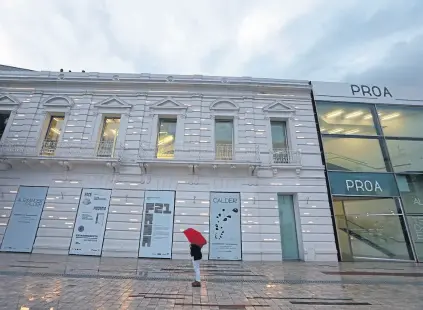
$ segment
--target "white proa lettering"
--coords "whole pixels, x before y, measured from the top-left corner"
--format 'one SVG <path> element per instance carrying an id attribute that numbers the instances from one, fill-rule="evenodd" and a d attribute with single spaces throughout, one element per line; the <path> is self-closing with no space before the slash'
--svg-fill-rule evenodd
<path id="1" fill-rule="evenodd" d="M 364 191 L 363 185 L 364 185 L 362 181 L 360 180 L 355 180 L 355 185 L 356 191 L 360 191 L 358 190 Z"/>
<path id="2" fill-rule="evenodd" d="M 380 185 L 376 180 L 375 183 L 375 191 L 378 191 L 383 192 L 383 190 Z"/>
<path id="3" fill-rule="evenodd" d="M 354 187 L 354 182 L 351 180 L 347 180 L 345 181 L 347 190 L 348 191 L 352 188 Z"/>
<path id="4" fill-rule="evenodd" d="M 369 192 L 373 191 L 373 184 L 368 180 L 367 179 L 364 183 L 365 190 Z"/>

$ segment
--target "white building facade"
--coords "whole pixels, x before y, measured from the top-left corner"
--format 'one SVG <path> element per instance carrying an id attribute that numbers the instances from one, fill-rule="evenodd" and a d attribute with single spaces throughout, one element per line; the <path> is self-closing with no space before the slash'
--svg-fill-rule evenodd
<path id="1" fill-rule="evenodd" d="M 3 123 L 0 150 L 0 251 L 126 257 L 185 259 L 189 257 L 189 245 L 183 232 L 186 228 L 193 228 L 201 232 L 209 242 L 203 249 L 204 259 L 259 261 L 303 260 L 308 261 L 334 261 L 338 259 L 326 184 L 311 98 L 311 88 L 308 82 L 300 81 L 221 77 L 47 72 L 0 72 L 0 114 Z"/>

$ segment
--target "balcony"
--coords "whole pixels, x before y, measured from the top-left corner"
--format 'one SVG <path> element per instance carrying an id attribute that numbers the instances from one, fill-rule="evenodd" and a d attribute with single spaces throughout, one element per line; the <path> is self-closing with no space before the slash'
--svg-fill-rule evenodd
<path id="1" fill-rule="evenodd" d="M 299 151 L 295 151 L 285 148 L 274 148 L 271 153 L 271 159 L 273 164 L 276 165 L 300 165 L 301 163 L 301 155 Z"/>
<path id="2" fill-rule="evenodd" d="M 29 159 L 33 158 L 38 159 L 49 159 L 80 160 L 96 160 L 101 161 L 105 159 L 112 159 L 119 160 L 123 149 L 116 148 L 114 141 L 101 141 L 97 142 L 87 141 L 82 141 L 60 142 L 52 140 L 44 140 L 40 146 L 36 141 L 17 140 L 6 142 L 0 145 L 0 158 L 7 159 Z"/>
<path id="3" fill-rule="evenodd" d="M 179 145 L 175 145 L 170 148 L 165 150 L 162 146 L 155 146 L 142 145 L 140 149 L 138 157 L 140 162 L 152 162 L 195 163 L 233 164 L 258 164 L 260 161 L 259 147 L 242 147 L 230 145 L 202 146 L 198 145 L 194 146 Z"/>

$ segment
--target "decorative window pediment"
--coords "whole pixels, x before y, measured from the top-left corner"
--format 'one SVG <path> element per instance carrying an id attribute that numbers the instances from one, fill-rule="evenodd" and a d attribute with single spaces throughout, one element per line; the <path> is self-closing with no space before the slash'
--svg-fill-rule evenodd
<path id="1" fill-rule="evenodd" d="M 288 118 L 292 116 L 297 111 L 288 104 L 280 101 L 276 101 L 264 107 L 263 110 L 265 114 L 274 116 L 279 117 L 284 117 Z"/>
<path id="2" fill-rule="evenodd" d="M 210 106 L 210 110 L 219 111 L 239 111 L 239 107 L 236 103 L 229 99 L 219 99 L 212 102 L 212 104 Z"/>
<path id="3" fill-rule="evenodd" d="M 155 103 L 151 106 L 150 105 L 150 110 L 161 109 L 165 109 L 172 110 L 172 109 L 176 110 L 183 109 L 181 110 L 186 110 L 187 108 L 188 107 L 175 100 L 170 97 L 168 97 L 166 98 L 161 100 Z"/>
<path id="4" fill-rule="evenodd" d="M 170 97 L 168 97 L 161 100 L 160 100 L 149 107 L 150 111 L 154 114 L 167 115 L 185 115 L 187 108 L 188 107 L 184 105 Z"/>
<path id="5" fill-rule="evenodd" d="M 116 96 L 112 96 L 112 97 L 106 99 L 95 104 L 95 107 L 99 108 L 103 108 L 108 109 L 106 108 L 115 109 L 131 109 L 132 107 L 132 105 L 128 103 Z"/>
<path id="6" fill-rule="evenodd" d="M 66 96 L 51 96 L 44 101 L 43 104 L 44 109 L 48 111 L 61 112 L 66 112 L 70 110 L 74 104 L 74 101 L 70 98 Z"/>
<path id="7" fill-rule="evenodd" d="M 0 94 L 0 108 L 3 110 L 16 110 L 20 104 L 20 102 L 13 96 L 9 94 Z"/>
<path id="8" fill-rule="evenodd" d="M 211 103 L 210 107 L 210 111 L 213 117 L 214 116 L 234 116 L 238 114 L 239 110 L 239 106 L 234 102 L 232 100 L 223 98 L 219 98 Z"/>

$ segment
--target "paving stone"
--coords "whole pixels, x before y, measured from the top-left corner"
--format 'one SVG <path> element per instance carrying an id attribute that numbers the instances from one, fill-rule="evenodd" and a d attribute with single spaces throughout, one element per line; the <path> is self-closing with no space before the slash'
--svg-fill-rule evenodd
<path id="1" fill-rule="evenodd" d="M 199 288 L 191 288 L 192 277 L 190 263 L 185 261 L 165 260 L 103 259 L 87 257 L 18 254 L 0 253 L 0 309 L 54 309 L 190 309 L 327 309 L 331 307 L 338 309 L 423 309 L 421 265 L 404 263 L 319 263 L 285 262 L 281 263 L 219 262 L 202 262 L 203 276 L 203 286 Z M 44 268 L 32 268 L 24 266 L 38 266 Z"/>

